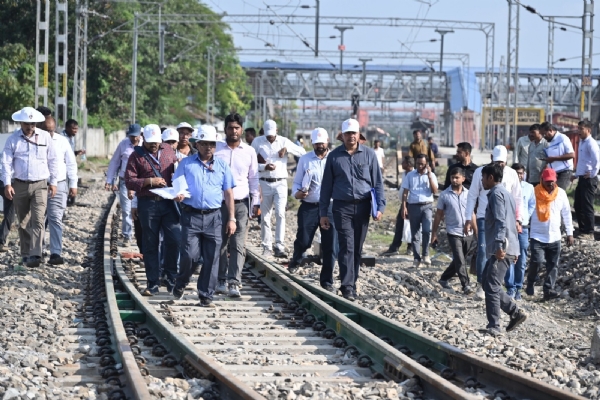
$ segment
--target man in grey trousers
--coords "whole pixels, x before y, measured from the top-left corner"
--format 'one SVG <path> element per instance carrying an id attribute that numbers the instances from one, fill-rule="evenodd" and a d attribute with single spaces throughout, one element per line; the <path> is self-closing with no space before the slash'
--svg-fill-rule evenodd
<path id="1" fill-rule="evenodd" d="M 427 166 L 428 160 L 426 154 L 421 154 L 416 156 L 416 168 L 407 174 L 400 187 L 404 190 L 402 194 L 403 216 L 404 219 L 408 218 L 410 222 L 414 260 L 413 267 L 419 267 L 422 263 L 426 265 L 431 265 L 431 261 L 429 255 L 430 238 L 433 218 L 433 197 L 438 188 L 438 183 L 436 175 Z M 421 245 L 421 236 L 422 238 L 422 249 L 420 249 Z M 418 234 L 421 228 L 422 235 Z"/>
<path id="2" fill-rule="evenodd" d="M 503 281 L 510 264 L 515 262 L 520 254 L 520 250 L 517 231 L 515 202 L 512 196 L 501 183 L 503 178 L 503 166 L 493 163 L 482 168 L 482 183 L 484 190 L 488 190 L 488 203 L 485 216 L 485 232 L 487 261 L 482 276 L 482 285 L 485 293 L 486 313 L 488 321 L 487 333 L 493 336 L 501 335 L 500 326 L 500 310 L 510 315 L 511 319 L 505 331 L 510 332 L 527 319 L 527 314 L 519 309 L 515 301 L 502 289 Z"/>

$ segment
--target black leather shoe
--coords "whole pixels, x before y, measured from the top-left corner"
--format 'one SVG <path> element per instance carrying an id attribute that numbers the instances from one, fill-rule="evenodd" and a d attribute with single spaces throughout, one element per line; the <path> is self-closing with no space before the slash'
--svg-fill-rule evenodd
<path id="1" fill-rule="evenodd" d="M 543 299 L 545 301 L 546 301 L 560 297 L 560 293 L 554 290 L 550 290 L 546 292 L 544 292 Z"/>
<path id="2" fill-rule="evenodd" d="M 64 260 L 63 259 L 60 255 L 56 254 L 52 254 L 49 259 L 48 263 L 52 265 L 60 265 L 64 264 Z"/>
<path id="3" fill-rule="evenodd" d="M 329 285 L 325 286 L 322 288 L 330 292 L 335 294 L 336 291 L 333 286 Z"/>
<path id="4" fill-rule="evenodd" d="M 41 257 L 37 256 L 31 256 L 33 257 L 29 257 L 28 262 L 27 260 L 26 266 L 29 268 L 36 268 L 40 266 L 41 262 Z"/>

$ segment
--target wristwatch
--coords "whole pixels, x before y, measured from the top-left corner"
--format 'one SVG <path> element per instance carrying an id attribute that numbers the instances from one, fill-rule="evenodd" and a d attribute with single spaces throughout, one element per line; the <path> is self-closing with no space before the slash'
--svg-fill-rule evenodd
<path id="1" fill-rule="evenodd" d="M 238 221 L 234 218 L 230 218 L 229 221 L 237 222 Z"/>

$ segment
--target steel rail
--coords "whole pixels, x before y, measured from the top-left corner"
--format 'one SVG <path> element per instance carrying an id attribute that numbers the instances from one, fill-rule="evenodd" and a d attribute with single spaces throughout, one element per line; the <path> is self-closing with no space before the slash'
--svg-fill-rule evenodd
<path id="1" fill-rule="evenodd" d="M 424 356 L 429 360 L 429 364 L 443 376 L 450 374 L 466 386 L 485 387 L 487 391 L 494 390 L 494 395 L 508 395 L 512 398 L 523 398 L 545 400 L 579 400 L 584 398 L 552 385 L 519 373 L 504 366 L 492 362 L 429 336 L 376 313 L 355 303 L 351 302 L 291 274 L 282 266 L 264 259 L 251 249 L 247 249 L 247 258 L 259 264 L 265 264 L 267 268 L 275 269 L 313 295 L 321 299 L 342 314 L 351 316 L 355 323 L 367 330 L 393 344 L 395 348 L 400 348 L 414 358 L 424 360 Z"/>

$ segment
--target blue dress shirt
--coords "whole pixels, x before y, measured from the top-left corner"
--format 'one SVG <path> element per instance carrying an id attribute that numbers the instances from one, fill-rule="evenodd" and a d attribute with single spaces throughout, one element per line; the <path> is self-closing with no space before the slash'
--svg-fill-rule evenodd
<path id="1" fill-rule="evenodd" d="M 216 157 L 206 164 L 199 159 L 198 154 L 182 159 L 173 176 L 173 180 L 182 175 L 185 177 L 191 197 L 183 200 L 183 203 L 194 208 L 204 210 L 220 208 L 223 201 L 223 191 L 231 189 L 235 186 L 234 179 L 229 167 L 223 160 Z"/>
<path id="2" fill-rule="evenodd" d="M 526 220 L 525 218 L 523 222 L 524 226 L 529 226 L 530 220 L 534 212 L 535 212 L 536 202 L 534 190 L 534 186 L 527 182 L 521 181 L 522 195 L 523 199 L 523 203 L 527 210 Z"/>
<path id="3" fill-rule="evenodd" d="M 354 154 L 350 155 L 343 144 L 329 152 L 324 171 L 319 201 L 320 216 L 327 216 L 331 199 L 345 201 L 366 200 L 370 198 L 371 188 L 375 189 L 377 200 L 377 210 L 383 214 L 386 204 L 382 177 L 376 155 L 372 149 L 360 144 Z"/>
<path id="4" fill-rule="evenodd" d="M 293 195 L 302 188 L 302 182 L 307 170 L 309 170 L 312 178 L 307 197 L 303 201 L 311 203 L 319 203 L 323 174 L 329 152 L 321 159 L 312 151 L 302 156 L 301 156 L 298 162 L 297 168 L 292 187 L 292 195 Z"/>
<path id="5" fill-rule="evenodd" d="M 434 200 L 433 192 L 430 186 L 428 174 L 431 174 L 436 184 L 438 183 L 436 175 L 429 170 L 427 174 L 420 175 L 416 168 L 406 175 L 402 182 L 401 188 L 410 190 L 407 199 L 408 204 L 430 203 Z"/>

